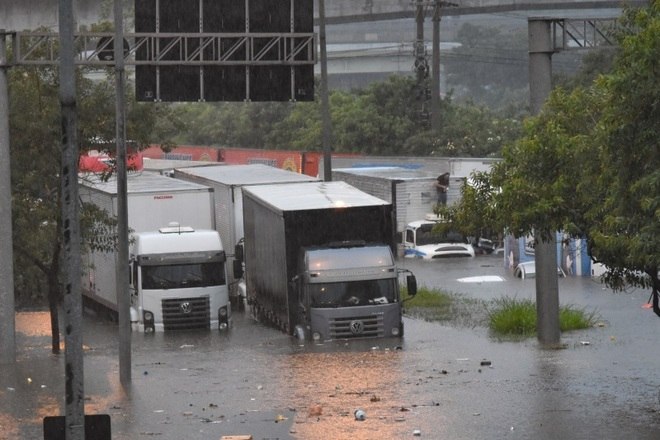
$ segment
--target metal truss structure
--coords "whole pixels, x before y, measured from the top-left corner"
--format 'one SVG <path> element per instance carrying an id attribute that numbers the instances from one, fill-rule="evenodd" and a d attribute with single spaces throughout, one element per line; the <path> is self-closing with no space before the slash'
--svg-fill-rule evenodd
<path id="1" fill-rule="evenodd" d="M 616 24 L 616 18 L 604 18 L 588 19 L 546 19 L 551 23 L 553 47 L 555 51 L 571 50 L 615 46 L 613 35 Z"/>
<path id="2" fill-rule="evenodd" d="M 281 65 L 285 66 L 304 65 L 314 65 L 317 60 L 315 37 L 314 33 L 135 33 L 124 35 L 125 65 L 182 66 Z M 58 33 L 34 32 L 13 32 L 13 64 L 24 65 L 53 65 L 59 62 L 59 37 Z M 77 49 L 76 64 L 90 66 L 114 66 L 114 33 L 76 33 L 74 44 Z"/>

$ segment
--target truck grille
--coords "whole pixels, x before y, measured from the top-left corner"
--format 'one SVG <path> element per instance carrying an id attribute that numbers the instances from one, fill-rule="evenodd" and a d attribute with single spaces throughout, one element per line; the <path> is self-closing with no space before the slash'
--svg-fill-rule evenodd
<path id="1" fill-rule="evenodd" d="M 209 328 L 210 320 L 210 306 L 208 297 L 198 297 L 196 298 L 189 298 L 167 299 L 162 299 L 162 310 L 164 329 L 165 331 L 174 330 L 197 329 Z"/>
<path id="2" fill-rule="evenodd" d="M 330 338 L 335 339 L 359 338 L 378 337 L 384 337 L 384 324 L 382 315 L 371 315 L 369 316 L 348 317 L 336 318 L 330 320 Z"/>

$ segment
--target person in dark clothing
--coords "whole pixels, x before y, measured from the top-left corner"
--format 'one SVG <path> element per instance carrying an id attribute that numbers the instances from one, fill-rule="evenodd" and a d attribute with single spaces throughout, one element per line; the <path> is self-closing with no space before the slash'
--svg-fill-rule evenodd
<path id="1" fill-rule="evenodd" d="M 447 202 L 447 194 L 449 187 L 449 178 L 450 174 L 448 172 L 438 176 L 438 177 L 435 183 L 438 199 L 438 204 L 445 206 Z"/>

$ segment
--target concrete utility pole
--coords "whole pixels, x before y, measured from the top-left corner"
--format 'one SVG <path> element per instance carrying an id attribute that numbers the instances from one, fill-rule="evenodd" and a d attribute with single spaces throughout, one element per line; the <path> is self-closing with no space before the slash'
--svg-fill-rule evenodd
<path id="1" fill-rule="evenodd" d="M 537 323 L 537 336 L 540 343 L 545 346 L 554 346 L 560 343 L 558 284 L 556 239 L 544 240 L 537 232 L 535 236 L 535 247 Z M 552 89 L 552 73 L 551 58 L 554 51 L 554 45 L 552 40 L 551 25 L 548 20 L 530 18 L 528 22 L 529 52 L 530 107 L 533 115 L 537 115 L 541 110 L 545 101 Z"/>
<path id="2" fill-rule="evenodd" d="M 120 383 L 126 388 L 131 382 L 131 328 L 130 315 L 128 243 L 127 164 L 125 117 L 125 69 L 123 39 L 123 15 L 122 0 L 114 0 L 114 15 L 115 27 L 114 50 L 116 85 L 116 152 L 118 209 L 117 213 L 118 225 L 118 263 L 116 267 L 116 289 L 118 309 L 119 355 L 119 367 Z"/>
<path id="3" fill-rule="evenodd" d="M 433 17 L 432 54 L 432 84 L 431 107 L 431 127 L 436 133 L 439 131 L 441 123 L 440 104 L 440 32 L 441 10 L 442 2 L 439 0 L 435 0 Z"/>
<path id="4" fill-rule="evenodd" d="M 9 103 L 7 73 L 8 67 L 6 48 L 6 32 L 0 28 L 0 228 L 5 236 L 0 242 L 0 365 L 14 364 L 16 359 L 14 286 L 13 273 L 12 206 L 10 171 Z"/>
<path id="5" fill-rule="evenodd" d="M 417 83 L 419 87 L 423 86 L 423 82 L 427 75 L 426 62 L 425 53 L 426 55 L 424 36 L 424 5 L 423 0 L 417 0 L 416 5 L 416 30 L 415 53 L 415 62 Z"/>
<path id="6" fill-rule="evenodd" d="M 84 421 L 84 391 L 83 368 L 82 335 L 81 255 L 80 243 L 81 239 L 78 206 L 78 169 L 79 151 L 77 143 L 77 127 L 74 52 L 74 24 L 72 0 L 60 0 L 59 7 L 60 44 L 60 93 L 62 138 L 61 191 L 62 203 L 64 290 L 63 306 L 65 317 L 65 440 L 85 440 Z"/>
<path id="7" fill-rule="evenodd" d="M 324 163 L 324 181 L 332 181 L 332 167 L 331 163 L 332 149 L 331 143 L 332 129 L 329 107 L 328 79 L 327 66 L 326 36 L 325 23 L 325 9 L 324 0 L 318 0 L 319 14 L 319 26 L 320 60 L 321 66 L 320 97 L 322 124 L 322 140 Z"/>

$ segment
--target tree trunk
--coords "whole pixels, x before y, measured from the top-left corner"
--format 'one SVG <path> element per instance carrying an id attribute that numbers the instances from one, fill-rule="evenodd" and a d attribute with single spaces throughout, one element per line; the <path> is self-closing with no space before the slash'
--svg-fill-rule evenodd
<path id="1" fill-rule="evenodd" d="M 51 327 L 51 349 L 53 354 L 60 354 L 60 344 L 59 323 L 58 306 L 57 295 L 52 295 L 49 290 L 48 301 L 49 303 Z"/>

